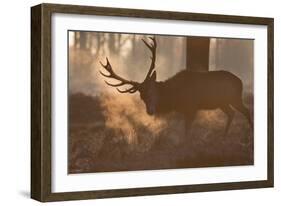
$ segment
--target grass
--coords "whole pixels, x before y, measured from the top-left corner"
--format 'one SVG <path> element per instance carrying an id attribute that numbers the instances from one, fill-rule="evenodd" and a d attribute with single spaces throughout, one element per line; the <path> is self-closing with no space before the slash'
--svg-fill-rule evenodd
<path id="1" fill-rule="evenodd" d="M 223 136 L 223 132 L 226 121 L 226 117 L 220 110 L 199 112 L 196 119 L 187 135 L 185 134 L 182 117 L 180 115 L 172 113 L 164 117 L 157 118 L 148 116 L 145 112 L 144 106 L 138 97 L 126 95 L 121 98 L 113 95 L 102 94 L 95 96 L 86 95 L 82 93 L 77 93 L 69 95 L 69 162 L 68 167 L 70 173 L 110 172 L 115 171 L 143 170 L 162 169 L 226 166 L 243 165 L 250 165 L 254 163 L 253 154 L 253 134 L 244 116 L 236 111 L 235 116 L 227 136 Z M 247 95 L 245 98 L 246 105 L 253 110 L 253 106 L 252 95 Z"/>

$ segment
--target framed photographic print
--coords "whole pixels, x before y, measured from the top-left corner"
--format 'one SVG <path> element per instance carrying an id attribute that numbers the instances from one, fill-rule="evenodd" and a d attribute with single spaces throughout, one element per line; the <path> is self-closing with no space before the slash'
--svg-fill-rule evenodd
<path id="1" fill-rule="evenodd" d="M 67 5 L 41 4 L 31 8 L 31 73 L 32 109 L 31 148 L 31 197 L 40 201 L 53 201 L 194 192 L 273 187 L 274 178 L 273 155 L 273 18 L 267 18 L 127 9 Z"/>

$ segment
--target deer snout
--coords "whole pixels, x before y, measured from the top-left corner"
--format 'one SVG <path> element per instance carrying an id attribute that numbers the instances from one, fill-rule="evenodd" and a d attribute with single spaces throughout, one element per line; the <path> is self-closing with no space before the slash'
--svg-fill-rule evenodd
<path id="1" fill-rule="evenodd" d="M 149 107 L 147 109 L 147 114 L 150 115 L 154 115 L 155 113 L 155 108 Z"/>

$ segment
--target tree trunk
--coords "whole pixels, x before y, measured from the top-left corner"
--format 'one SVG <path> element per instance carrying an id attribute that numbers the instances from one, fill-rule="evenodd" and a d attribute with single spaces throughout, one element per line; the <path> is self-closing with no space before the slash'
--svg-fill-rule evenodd
<path id="1" fill-rule="evenodd" d="M 116 41 L 115 34 L 111 33 L 109 34 L 108 45 L 109 51 L 111 55 L 116 55 L 117 51 L 116 50 L 116 44 L 115 46 Z"/>
<path id="2" fill-rule="evenodd" d="M 86 49 L 87 39 L 87 33 L 85 32 L 80 32 L 80 49 Z"/>
<path id="3" fill-rule="evenodd" d="M 209 58 L 210 42 L 210 38 L 206 37 L 186 37 L 186 69 L 190 70 L 191 71 L 208 71 L 209 69 Z"/>
<path id="4" fill-rule="evenodd" d="M 79 37 L 80 39 L 79 32 L 74 32 L 74 47 L 75 49 L 78 48 L 79 42 Z"/>

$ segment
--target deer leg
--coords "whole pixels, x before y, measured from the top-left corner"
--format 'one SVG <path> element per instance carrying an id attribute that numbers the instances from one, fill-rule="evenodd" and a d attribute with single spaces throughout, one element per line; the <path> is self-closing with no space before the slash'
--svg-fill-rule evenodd
<path id="1" fill-rule="evenodd" d="M 238 103 L 232 104 L 231 105 L 240 112 L 246 117 L 251 128 L 253 128 L 253 125 L 250 114 L 249 109 L 245 107 L 242 101 L 242 98 Z"/>
<path id="2" fill-rule="evenodd" d="M 190 129 L 194 120 L 196 113 L 189 113 L 185 115 L 185 135 L 187 136 Z"/>
<path id="3" fill-rule="evenodd" d="M 237 102 L 231 104 L 231 105 L 245 116 L 248 121 L 250 129 L 250 130 L 253 129 L 253 124 L 250 113 L 249 109 L 246 107 L 245 106 L 242 101 L 242 98 L 239 98 L 241 99 Z M 244 140 L 246 144 L 249 143 L 249 139 L 250 141 L 249 136 L 247 139 L 245 136 L 245 140 Z"/>
<path id="4" fill-rule="evenodd" d="M 219 108 L 227 115 L 227 121 L 224 132 L 224 136 L 226 136 L 228 132 L 230 126 L 234 116 L 234 110 L 228 105 L 224 106 Z"/>

